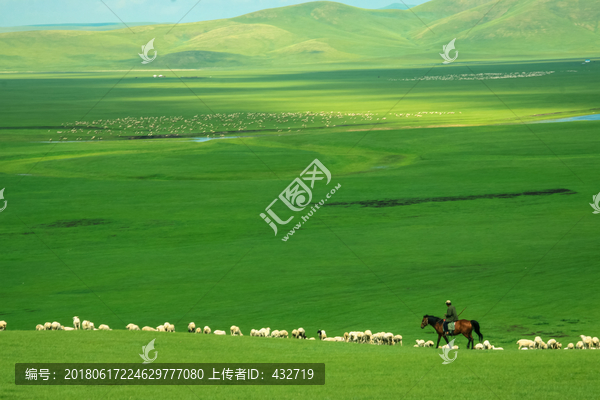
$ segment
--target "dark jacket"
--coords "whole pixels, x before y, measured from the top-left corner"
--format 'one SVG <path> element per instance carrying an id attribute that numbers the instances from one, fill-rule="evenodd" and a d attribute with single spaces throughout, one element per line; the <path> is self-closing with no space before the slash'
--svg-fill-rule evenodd
<path id="1" fill-rule="evenodd" d="M 446 321 L 449 322 L 454 322 L 458 321 L 458 316 L 455 308 L 453 305 L 449 305 L 448 308 L 446 315 L 445 313 Z"/>

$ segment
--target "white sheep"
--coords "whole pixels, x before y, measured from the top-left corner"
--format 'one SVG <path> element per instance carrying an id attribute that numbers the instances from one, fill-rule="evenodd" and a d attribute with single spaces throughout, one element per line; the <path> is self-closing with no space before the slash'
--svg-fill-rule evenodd
<path id="1" fill-rule="evenodd" d="M 592 342 L 595 348 L 600 348 L 600 341 L 598 337 L 593 337 L 592 340 Z"/>
<path id="2" fill-rule="evenodd" d="M 100 324 L 102 325 L 99 325 L 98 330 L 113 330 L 111 329 L 110 329 L 108 325 L 104 324 Z"/>
<path id="3" fill-rule="evenodd" d="M 325 330 L 318 330 L 318 335 L 320 340 L 325 340 L 327 337 Z"/>
<path id="4" fill-rule="evenodd" d="M 364 333 L 363 339 L 363 343 L 369 344 L 373 344 L 373 335 L 371 331 L 370 330 L 366 330 Z"/>
<path id="5" fill-rule="evenodd" d="M 526 339 L 522 339 L 516 342 L 519 346 L 519 350 L 520 349 L 523 347 L 533 347 L 535 346 L 535 342 L 531 340 Z"/>
<path id="6" fill-rule="evenodd" d="M 419 339 L 415 340 L 416 342 L 416 343 L 415 347 L 424 347 L 425 343 L 425 340 L 417 340 Z"/>
<path id="7" fill-rule="evenodd" d="M 142 331 L 157 331 L 157 329 L 147 326 L 144 326 L 142 329 Z"/>
<path id="8" fill-rule="evenodd" d="M 299 329 L 298 327 L 299 338 L 304 339 L 306 339 L 306 336 L 305 329 L 301 327 Z"/>
<path id="9" fill-rule="evenodd" d="M 36 326 L 36 330 L 39 331 L 45 330 L 45 329 L 44 325 L 39 324 L 37 325 Z"/>
<path id="10" fill-rule="evenodd" d="M 165 325 L 161 325 L 157 326 L 156 330 L 160 332 L 166 332 L 166 330 L 164 326 Z"/>
<path id="11" fill-rule="evenodd" d="M 569 343 L 565 349 L 565 350 L 574 349 L 575 347 L 573 343 Z"/>
<path id="12" fill-rule="evenodd" d="M 299 331 L 297 329 L 293 329 L 295 330 L 292 330 L 292 337 L 296 339 L 300 338 L 299 337 Z"/>
<path id="13" fill-rule="evenodd" d="M 501 347 L 498 347 L 492 346 L 492 350 L 505 350 Z"/>
<path id="14" fill-rule="evenodd" d="M 190 333 L 194 333 L 196 329 L 196 326 L 194 322 L 190 322 L 188 325 L 188 332 Z"/>
<path id="15" fill-rule="evenodd" d="M 2 321 L 4 320 L 0 321 L 0 331 L 6 330 L 7 325 L 6 321 Z"/>
<path id="16" fill-rule="evenodd" d="M 126 326 L 127 331 L 128 330 L 133 331 L 138 331 L 140 330 L 139 326 L 138 326 L 134 324 L 131 323 Z"/>
<path id="17" fill-rule="evenodd" d="M 82 329 L 85 330 L 89 330 L 89 327 L 90 321 L 86 320 L 85 319 L 82 323 Z"/>
<path id="18" fill-rule="evenodd" d="M 203 332 L 203 331 L 201 327 L 197 327 L 199 328 L 196 328 L 195 333 L 198 334 L 202 334 Z"/>
<path id="19" fill-rule="evenodd" d="M 211 332 L 211 328 L 207 326 L 205 326 L 203 330 L 204 334 L 210 334 Z"/>
<path id="20" fill-rule="evenodd" d="M 55 320 L 54 322 L 52 322 L 51 326 L 52 330 L 58 330 L 59 326 L 60 328 L 60 323 L 56 322 Z"/>
<path id="21" fill-rule="evenodd" d="M 231 336 L 243 336 L 239 327 L 234 325 L 230 327 L 230 332 Z"/>
<path id="22" fill-rule="evenodd" d="M 343 337 L 337 336 L 333 338 L 335 340 L 333 341 L 341 342 L 345 342 L 345 339 Z"/>
<path id="23" fill-rule="evenodd" d="M 251 329 L 250 336 L 253 337 L 258 337 L 259 335 L 258 333 L 259 331 L 255 329 Z"/>
<path id="24" fill-rule="evenodd" d="M 63 329 L 61 330 L 69 331 L 73 331 L 77 329 L 73 327 L 63 327 L 65 326 L 61 327 Z"/>
<path id="25" fill-rule="evenodd" d="M 167 327 L 165 327 L 167 332 L 175 332 L 175 326 L 173 324 L 169 324 L 169 326 Z"/>
<path id="26" fill-rule="evenodd" d="M 46 322 L 44 325 L 45 330 L 51 330 L 52 328 L 52 327 L 50 322 Z"/>
<path id="27" fill-rule="evenodd" d="M 478 350 L 482 350 L 484 349 L 484 345 L 482 343 L 478 343 L 475 345 L 475 349 Z"/>
<path id="28" fill-rule="evenodd" d="M 589 348 L 593 347 L 593 342 L 591 337 L 590 336 L 580 335 L 581 338 L 585 349 L 589 349 Z"/>
<path id="29" fill-rule="evenodd" d="M 485 350 L 490 349 L 493 347 L 488 340 L 486 340 L 483 342 L 483 346 Z"/>
<path id="30" fill-rule="evenodd" d="M 278 338 L 279 336 L 279 330 L 274 330 L 273 332 L 272 330 L 270 337 L 273 338 Z"/>
<path id="31" fill-rule="evenodd" d="M 93 322 L 89 322 L 89 330 L 96 330 L 96 329 Z"/>
<path id="32" fill-rule="evenodd" d="M 436 344 L 431 340 L 429 340 L 423 344 L 423 347 L 432 347 Z"/>
<path id="33" fill-rule="evenodd" d="M 576 349 L 584 349 L 584 345 L 583 341 L 578 341 L 576 344 Z"/>
<path id="34" fill-rule="evenodd" d="M 222 330 L 215 330 L 214 333 L 216 335 L 225 336 L 226 334 L 226 332 Z"/>
<path id="35" fill-rule="evenodd" d="M 534 340 L 534 345 L 535 343 L 534 347 L 536 348 L 540 348 L 542 343 L 542 340 L 540 336 L 536 336 Z"/>
<path id="36" fill-rule="evenodd" d="M 316 338 L 312 337 L 307 340 L 316 340 L 314 339 Z"/>
<path id="37" fill-rule="evenodd" d="M 556 349 L 557 347 L 557 341 L 555 339 L 551 339 L 547 341 L 548 348 L 552 349 Z"/>
<path id="38" fill-rule="evenodd" d="M 79 330 L 81 325 L 80 320 L 78 317 L 79 316 L 74 316 L 73 319 L 73 325 L 75 329 L 75 330 Z"/>
<path id="39" fill-rule="evenodd" d="M 288 338 L 289 336 L 287 331 L 286 330 L 282 330 L 280 331 L 279 332 L 279 338 Z"/>
<path id="40" fill-rule="evenodd" d="M 394 336 L 393 334 L 388 332 L 383 335 L 383 343 L 389 345 L 393 345 L 395 344 L 394 340 Z M 433 342 L 431 342 L 432 344 L 433 346 Z"/>
<path id="41" fill-rule="evenodd" d="M 400 343 L 400 346 L 402 346 L 402 339 L 403 339 L 401 335 L 395 335 L 393 338 L 394 344 L 396 344 Z"/>

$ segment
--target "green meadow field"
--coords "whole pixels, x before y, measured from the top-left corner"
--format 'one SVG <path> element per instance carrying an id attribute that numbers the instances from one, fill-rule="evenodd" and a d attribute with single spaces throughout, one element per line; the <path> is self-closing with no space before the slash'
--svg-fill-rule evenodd
<path id="1" fill-rule="evenodd" d="M 474 54 L 443 66 L 436 41 L 418 35 L 422 26 L 413 19 L 392 35 L 392 19 L 408 18 L 407 10 L 372 10 L 369 15 L 322 1 L 220 21 L 228 33 L 218 37 L 218 20 L 182 27 L 171 55 L 146 66 L 123 57 L 86 63 L 71 56 L 93 35 L 120 36 L 119 30 L 32 31 L 0 33 L 7 61 L 0 71 L 0 185 L 8 207 L 0 213 L 0 318 L 9 324 L 0 334 L 0 399 L 61 398 L 230 398 L 419 399 L 449 395 L 463 399 L 597 399 L 600 388 L 597 372 L 600 350 L 517 350 L 517 339 L 554 338 L 565 346 L 580 340 L 580 335 L 600 336 L 598 217 L 589 204 L 600 189 L 600 120 L 544 123 L 553 119 L 600 114 L 600 67 L 597 61 L 583 63 L 593 36 L 585 36 L 570 52 L 549 57 L 562 43 L 530 51 L 525 44 L 510 54 L 485 53 L 493 41 L 490 32 L 508 32 L 541 1 L 526 0 L 520 5 L 502 4 L 472 33 Z M 15 362 L 141 363 L 140 350 L 154 338 L 159 363 L 325 362 L 325 386 L 250 387 L 200 386 L 15 386 Z M 316 182 L 311 203 L 316 204 L 334 187 L 340 187 L 294 234 L 289 233 L 305 210 L 275 233 L 259 215 L 316 158 L 332 173 L 331 183 Z M 457 336 L 457 361 L 444 366 L 436 348 L 413 348 L 416 339 L 438 340 L 432 327 L 419 328 L 425 313 L 443 318 L 449 298 L 463 318 L 478 321 L 484 338 L 505 351 L 466 351 L 467 339 Z M 311 338 L 322 328 L 330 338 L 352 331 L 392 332 L 403 336 L 403 347 L 250 337 L 250 329 L 292 330 L 302 326 Z M 436 0 L 414 8 L 436 33 L 451 31 L 454 14 L 465 31 L 481 13 L 466 6 L 483 7 L 487 1 L 460 1 L 453 10 L 441 6 L 449 2 Z M 220 43 L 231 51 L 216 55 L 210 69 L 191 69 L 186 51 L 196 49 L 190 28 L 224 40 L 201 52 L 216 51 Z M 61 51 L 43 64 L 15 59 L 14 49 L 31 42 L 42 49 L 50 41 Z M 34 331 L 37 324 L 56 321 L 70 327 L 74 316 L 112 327 L 113 331 Z M 342 56 L 334 51 L 350 50 L 339 21 L 367 21 L 352 33 L 365 39 L 354 47 L 355 57 Z M 240 326 L 243 337 L 188 334 L 188 322 L 214 330 Z M 395 59 L 384 48 L 412 36 L 417 50 Z M 295 47 L 320 35 L 332 46 L 318 56 Z M 176 333 L 125 331 L 127 323 L 154 327 L 167 321 L 175 325 Z M 338 15 L 308 29 L 292 17 Z M 582 5 L 566 19 L 581 19 L 584 29 L 592 12 Z M 250 22 L 258 25 L 251 39 L 234 29 Z M 310 53 L 316 57 L 305 64 L 288 62 Z M 559 37 L 570 29 L 565 23 L 549 35 Z M 540 13 L 561 14 L 563 2 Z M 268 26 L 284 28 L 298 36 L 284 36 Z M 226 68 L 221 57 L 237 62 Z M 69 34 L 84 42 L 67 42 Z M 133 29 L 168 29 L 154 26 Z"/>

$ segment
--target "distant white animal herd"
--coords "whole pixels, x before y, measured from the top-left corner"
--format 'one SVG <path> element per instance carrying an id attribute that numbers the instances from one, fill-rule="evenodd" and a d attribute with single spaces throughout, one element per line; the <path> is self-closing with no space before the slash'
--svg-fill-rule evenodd
<path id="1" fill-rule="evenodd" d="M 372 344 L 381 345 L 402 345 L 402 336 L 384 332 L 372 333 L 369 329 L 363 332 L 359 331 L 345 332 L 343 336 L 327 337 L 326 330 L 317 330 L 318 338 L 322 341 Z M 100 324 L 97 329 L 92 321 L 85 320 L 81 321 L 76 315 L 73 319 L 73 327 L 65 326 L 56 321 L 36 325 L 36 330 L 40 331 L 47 330 L 61 330 L 65 331 L 82 330 L 103 330 L 108 331 L 112 330 L 107 324 Z M 521 339 L 516 342 L 519 350 L 546 349 L 561 349 L 563 345 L 554 339 L 550 339 L 546 343 L 538 335 L 533 340 Z M 570 343 L 563 350 L 582 349 L 600 349 L 600 340 L 596 337 L 580 335 L 581 339 L 576 344 Z M 255 337 L 282 338 L 290 338 L 287 330 L 272 330 L 268 327 L 257 330 L 253 328 L 249 335 Z M 132 323 L 127 325 L 126 329 L 132 331 L 144 331 L 175 332 L 175 325 L 166 322 L 154 328 L 149 326 L 140 327 Z M 213 333 L 209 326 L 199 327 L 191 321 L 188 325 L 188 333 L 221 335 L 226 337 L 226 331 L 216 329 Z M 495 347 L 487 340 L 474 346 L 476 350 L 505 350 L 501 347 Z M 305 329 L 301 327 L 292 331 L 291 338 L 300 339 L 315 340 L 315 338 L 307 338 Z M 431 340 L 426 341 L 418 339 L 413 347 L 434 347 L 435 343 Z M 230 329 L 230 336 L 244 336 L 238 326 L 232 325 Z M 0 332 L 7 329 L 7 321 L 0 321 Z M 449 348 L 447 344 L 440 348 Z M 456 345 L 452 349 L 459 349 Z"/>

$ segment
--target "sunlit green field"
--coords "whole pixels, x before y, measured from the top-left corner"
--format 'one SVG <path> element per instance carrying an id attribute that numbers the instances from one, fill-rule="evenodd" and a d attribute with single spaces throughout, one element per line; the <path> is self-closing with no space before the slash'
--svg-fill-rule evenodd
<path id="1" fill-rule="evenodd" d="M 0 214 L 1 318 L 8 322 L 8 331 L 0 333 L 0 398 L 140 397 L 157 394 L 173 398 L 220 397 L 231 398 L 278 397 L 369 398 L 433 396 L 432 386 L 470 398 L 591 398 L 600 389 L 593 375 L 600 351 L 516 351 L 516 339 L 539 336 L 576 343 L 580 334 L 599 336 L 597 301 L 597 217 L 588 204 L 600 189 L 598 122 L 529 123 L 552 118 L 597 113 L 600 107 L 598 67 L 573 60 L 535 63 L 458 65 L 387 69 L 176 72 L 180 79 L 167 69 L 164 80 L 139 71 L 98 74 L 0 74 L 0 184 L 9 206 Z M 138 362 L 139 349 L 155 336 L 162 362 L 325 362 L 328 370 L 326 387 L 219 388 L 69 387 L 34 388 L 14 387 L 14 362 Z M 342 184 L 334 198 L 284 243 L 258 215 L 316 158 L 332 172 L 332 183 L 314 188 L 317 202 L 332 185 Z M 435 349 L 412 348 L 416 339 L 438 339 L 431 328 L 419 329 L 423 314 L 443 315 L 445 299 L 452 299 L 462 318 L 478 320 L 485 338 L 505 352 L 467 352 L 461 336 L 457 362 L 444 366 Z M 144 128 L 107 131 L 101 120 L 179 116 L 189 120 L 219 113 L 235 120 L 236 113 L 268 113 L 276 116 L 260 125 L 251 120 L 215 123 L 214 133 L 201 128 L 181 131 L 179 137 L 157 138 Z M 404 347 L 391 347 L 252 338 L 249 329 L 265 327 L 289 330 L 302 326 L 314 338 L 318 329 L 326 329 L 329 336 L 367 329 L 404 335 Z M 112 327 L 114 332 L 34 332 L 35 325 L 54 320 L 70 326 L 73 315 Z M 223 330 L 237 324 L 247 336 L 238 338 L 183 334 L 189 321 Z M 411 80 L 428 76 L 529 73 L 553 71 L 542 76 L 478 80 Z M 156 326 L 166 321 L 176 324 L 177 334 L 119 332 L 129 323 Z M 282 113 L 336 113 L 309 123 Z M 76 121 L 90 122 L 80 131 L 67 132 Z M 189 139 L 208 135 L 223 139 L 199 142 Z"/>

